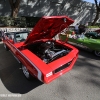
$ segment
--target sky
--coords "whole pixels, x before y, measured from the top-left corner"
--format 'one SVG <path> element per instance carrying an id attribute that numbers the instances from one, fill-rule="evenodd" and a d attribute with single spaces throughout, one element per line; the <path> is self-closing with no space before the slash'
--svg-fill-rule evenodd
<path id="1" fill-rule="evenodd" d="M 89 2 L 94 3 L 94 0 L 82 0 L 85 1 Z"/>

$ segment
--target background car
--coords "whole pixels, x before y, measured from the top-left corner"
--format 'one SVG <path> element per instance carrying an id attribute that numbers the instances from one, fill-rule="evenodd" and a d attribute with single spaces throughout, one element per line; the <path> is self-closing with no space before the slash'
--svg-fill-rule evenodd
<path id="1" fill-rule="evenodd" d="M 45 16 L 41 18 L 35 26 L 29 35 L 28 36 L 28 32 L 13 32 L 5 33 L 3 40 L 4 46 L 6 49 L 7 50 L 9 49 L 13 54 L 19 62 L 21 65 L 23 73 L 27 79 L 30 79 L 32 75 L 33 76 L 34 76 L 39 80 L 44 83 L 48 83 L 54 80 L 65 73 L 72 69 L 78 57 L 78 49 L 77 49 L 71 45 L 68 44 L 64 42 L 57 40 L 55 40 L 52 38 L 65 28 L 67 27 L 74 22 L 73 20 L 66 16 Z"/>
<path id="2" fill-rule="evenodd" d="M 85 33 L 78 35 L 80 34 L 75 34 L 75 31 L 73 35 L 73 31 L 68 32 L 70 33 L 67 32 L 67 34 L 60 34 L 59 36 L 61 40 L 65 41 L 78 46 L 85 49 L 92 51 L 95 55 L 100 57 L 100 33 L 94 32 L 87 32 L 84 34 Z"/>
<path id="3" fill-rule="evenodd" d="M 96 29 L 98 30 L 95 30 L 95 32 L 100 33 L 100 29 Z"/>
<path id="4" fill-rule="evenodd" d="M 100 39 L 100 33 L 96 32 L 86 32 L 85 35 L 86 37 L 94 39 Z"/>

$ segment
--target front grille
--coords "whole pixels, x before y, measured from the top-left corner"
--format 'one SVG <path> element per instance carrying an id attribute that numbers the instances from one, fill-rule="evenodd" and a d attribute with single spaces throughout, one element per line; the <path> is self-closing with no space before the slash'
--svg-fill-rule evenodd
<path id="1" fill-rule="evenodd" d="M 70 66 L 70 65 L 73 60 L 71 60 L 71 61 L 63 65 L 54 71 L 54 73 L 56 73 Z"/>

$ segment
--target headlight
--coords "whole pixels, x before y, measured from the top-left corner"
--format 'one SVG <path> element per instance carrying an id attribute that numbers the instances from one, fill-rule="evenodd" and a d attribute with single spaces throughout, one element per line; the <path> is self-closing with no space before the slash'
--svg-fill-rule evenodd
<path id="1" fill-rule="evenodd" d="M 54 74 L 51 72 L 47 74 L 46 73 L 46 77 L 48 77 Z"/>

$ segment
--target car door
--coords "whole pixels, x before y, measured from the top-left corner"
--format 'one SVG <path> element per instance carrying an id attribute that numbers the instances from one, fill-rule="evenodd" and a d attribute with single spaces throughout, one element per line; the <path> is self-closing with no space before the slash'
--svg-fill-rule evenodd
<path id="1" fill-rule="evenodd" d="M 97 50 L 98 51 L 99 50 L 100 52 L 100 39 L 96 39 L 89 38 L 85 39 L 84 44 L 86 46 L 90 49 L 93 50 Z"/>

